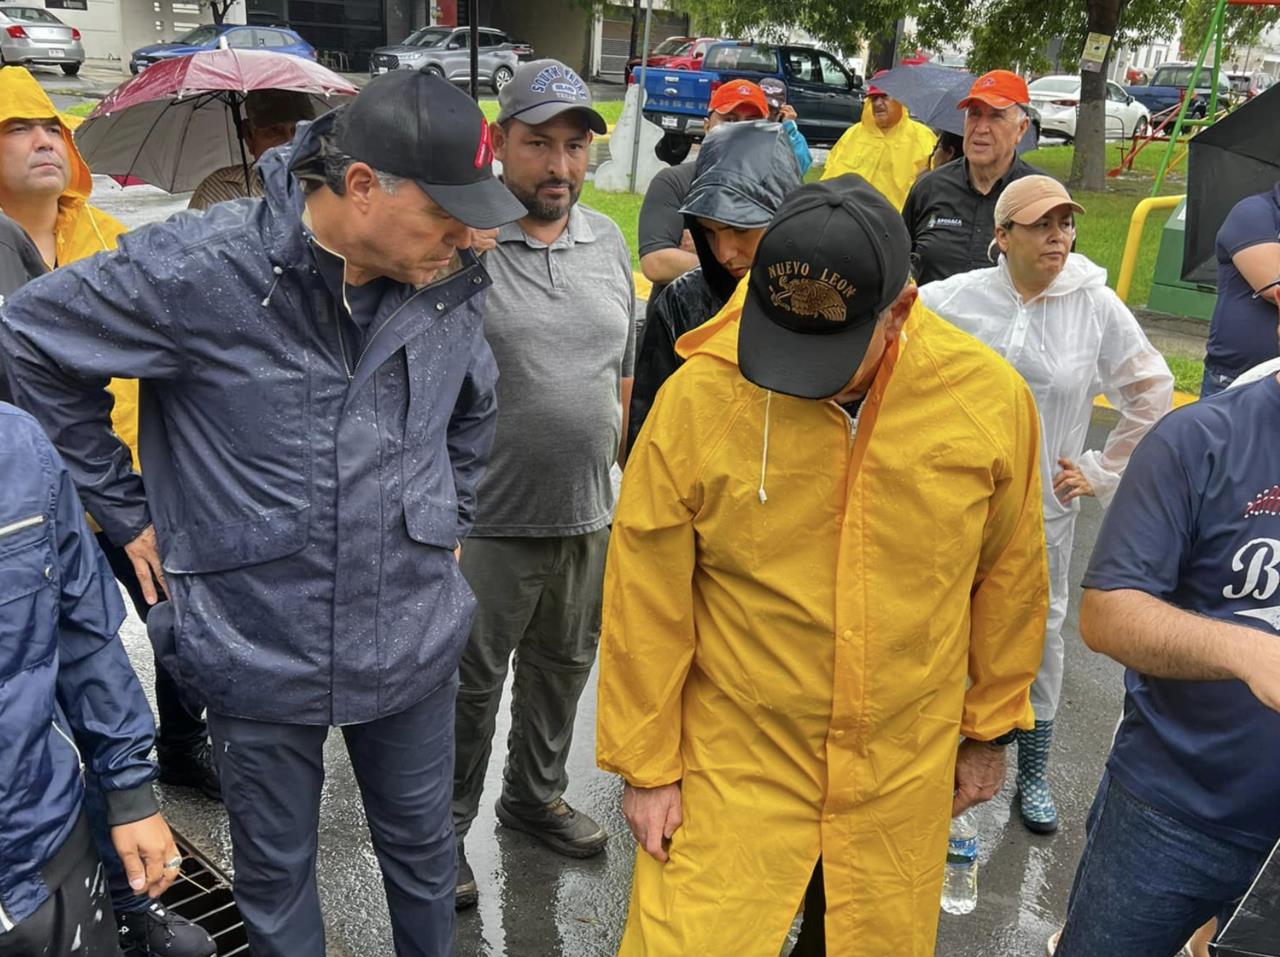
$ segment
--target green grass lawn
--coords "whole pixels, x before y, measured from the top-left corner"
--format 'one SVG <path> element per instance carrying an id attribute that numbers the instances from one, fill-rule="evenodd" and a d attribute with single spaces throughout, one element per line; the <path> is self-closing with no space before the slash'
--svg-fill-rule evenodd
<path id="1" fill-rule="evenodd" d="M 70 115 L 80 117 L 88 117 L 99 104 L 99 100 L 89 100 L 76 104 L 63 112 Z"/>
<path id="2" fill-rule="evenodd" d="M 1204 373 L 1204 367 L 1202 358 L 1166 353 L 1165 358 L 1174 376 L 1176 389 L 1181 392 L 1199 395 Z"/>

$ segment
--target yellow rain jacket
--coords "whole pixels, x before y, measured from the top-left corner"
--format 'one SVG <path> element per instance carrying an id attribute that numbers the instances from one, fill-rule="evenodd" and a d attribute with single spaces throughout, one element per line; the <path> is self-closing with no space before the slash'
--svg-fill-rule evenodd
<path id="1" fill-rule="evenodd" d="M 46 93 L 26 69 L 17 66 L 0 68 L 0 125 L 12 119 L 59 119 L 71 167 L 69 182 L 59 201 L 59 211 L 55 226 L 56 266 L 64 266 L 103 251 L 115 249 L 118 236 L 127 231 L 126 227 L 112 217 L 88 204 L 92 183 L 90 170 L 78 151 L 71 133 Z M 135 380 L 113 379 L 108 387 L 115 400 L 112 415 L 113 429 L 133 452 L 134 467 L 138 468 L 137 441 L 138 388 Z M 50 316 L 50 323 L 56 323 L 58 317 Z"/>
<path id="2" fill-rule="evenodd" d="M 638 850 L 628 919 L 620 953 L 626 957 L 777 957 L 820 854 L 825 874 L 827 948 L 830 955 L 925 957 L 934 951 L 959 736 L 988 740 L 1034 723 L 1028 694 L 1041 660 L 1048 591 L 1038 460 L 1038 420 L 1031 392 L 1013 369 L 987 348 L 916 304 L 899 345 L 891 348 L 855 423 L 837 404 L 768 393 L 744 379 L 737 369 L 737 334 L 745 281 L 719 315 L 678 342 L 688 361 L 663 387 L 626 469 L 608 557 L 598 696 L 598 763 L 644 789 L 681 781 L 684 816 L 664 865 Z"/>
<path id="3" fill-rule="evenodd" d="M 904 105 L 901 120 L 887 131 L 877 126 L 869 99 L 867 99 L 860 122 L 847 129 L 830 152 L 821 178 L 825 180 L 849 173 L 859 174 L 879 191 L 900 211 L 914 182 L 928 165 L 937 137 L 928 127 L 912 119 Z"/>

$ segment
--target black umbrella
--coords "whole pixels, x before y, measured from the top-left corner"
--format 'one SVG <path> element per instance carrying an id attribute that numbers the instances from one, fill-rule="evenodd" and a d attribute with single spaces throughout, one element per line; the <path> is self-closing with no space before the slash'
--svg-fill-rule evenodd
<path id="1" fill-rule="evenodd" d="M 963 137 L 964 129 L 964 111 L 957 109 L 957 103 L 966 97 L 977 77 L 965 71 L 925 63 L 894 68 L 869 81 L 874 86 L 905 105 L 914 119 L 935 130 L 951 132 Z M 1034 127 L 1030 125 L 1027 132 L 1016 148 L 1021 152 L 1035 149 L 1038 145 Z"/>
<path id="2" fill-rule="evenodd" d="M 1211 945 L 1211 951 L 1219 957 L 1280 957 L 1280 852 L 1278 843 L 1234 914 L 1220 931 L 1215 944 Z"/>
<path id="3" fill-rule="evenodd" d="M 1188 166 L 1188 192 L 1182 278 L 1189 282 L 1215 283 L 1217 266 L 1215 247 L 1217 233 L 1232 207 L 1246 197 L 1271 190 L 1280 179 L 1280 85 L 1250 100 L 1191 139 Z"/>

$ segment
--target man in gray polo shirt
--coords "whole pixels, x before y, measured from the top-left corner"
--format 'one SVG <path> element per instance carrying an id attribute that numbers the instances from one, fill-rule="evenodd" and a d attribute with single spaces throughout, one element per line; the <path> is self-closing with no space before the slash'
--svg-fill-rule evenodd
<path id="1" fill-rule="evenodd" d="M 631 258 L 619 229 L 605 216 L 576 204 L 585 178 L 592 134 L 607 130 L 579 76 L 557 60 L 539 60 L 522 65 L 500 94 L 500 113 L 491 131 L 495 153 L 503 162 L 505 184 L 529 212 L 520 222 L 501 228 L 484 264 L 493 282 L 486 305 L 485 333 L 499 366 L 497 434 L 486 475 L 479 489 L 476 524 L 462 551 L 461 568 L 478 599 L 477 613 L 461 663 L 457 707 L 453 815 L 459 843 L 458 908 L 477 902 L 476 882 L 463 854 L 462 841 L 477 813 L 504 682 L 515 655 L 511 725 L 498 818 L 503 825 L 527 832 L 562 854 L 583 858 L 603 851 L 608 836 L 596 822 L 565 804 L 566 765 L 578 700 L 593 666 L 599 635 L 604 562 L 613 503 L 609 473 L 623 443 L 624 409 L 629 403 L 635 341 Z"/>

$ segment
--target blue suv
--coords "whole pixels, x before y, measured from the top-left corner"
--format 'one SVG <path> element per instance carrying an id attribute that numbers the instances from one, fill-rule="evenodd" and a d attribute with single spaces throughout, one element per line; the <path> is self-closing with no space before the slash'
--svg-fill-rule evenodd
<path id="1" fill-rule="evenodd" d="M 158 61 L 189 55 L 197 52 L 217 49 L 221 38 L 225 37 L 227 46 L 233 49 L 254 49 L 294 55 L 314 60 L 318 57 L 316 50 L 296 32 L 288 28 L 225 23 L 217 25 L 201 25 L 175 40 L 149 45 L 136 50 L 131 54 L 130 71 L 135 75 Z"/>

